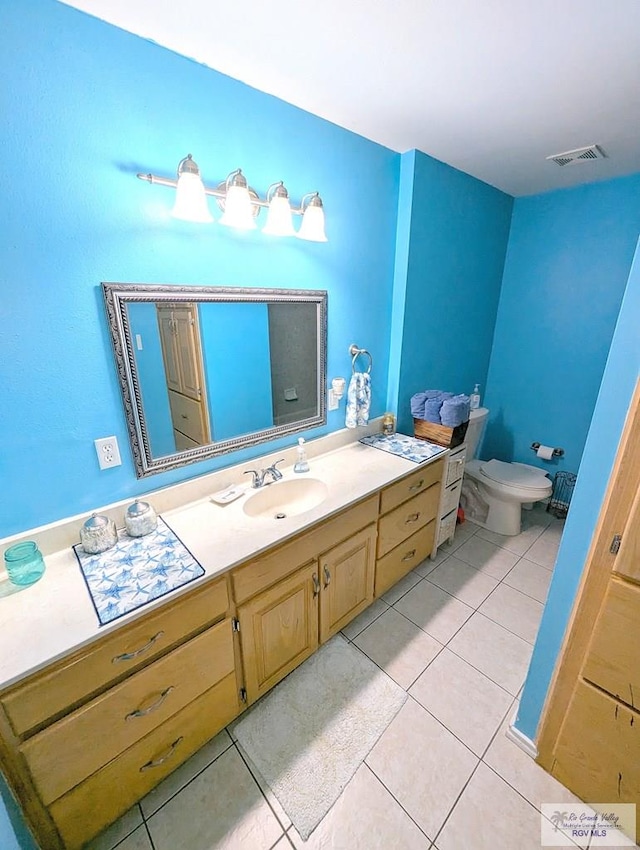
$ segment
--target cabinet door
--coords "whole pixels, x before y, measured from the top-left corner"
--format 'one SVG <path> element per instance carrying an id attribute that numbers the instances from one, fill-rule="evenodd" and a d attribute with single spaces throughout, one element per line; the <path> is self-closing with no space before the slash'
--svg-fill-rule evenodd
<path id="1" fill-rule="evenodd" d="M 318 577 L 317 562 L 314 560 L 281 581 L 254 597 L 238 609 L 247 696 L 250 703 L 260 697 L 314 652 L 318 646 L 318 597 L 320 586 Z"/>
<path id="2" fill-rule="evenodd" d="M 373 601 L 374 583 L 376 526 L 370 525 L 343 543 L 323 554 L 320 559 L 322 590 L 320 602 L 320 643 L 326 641 L 363 610 Z"/>

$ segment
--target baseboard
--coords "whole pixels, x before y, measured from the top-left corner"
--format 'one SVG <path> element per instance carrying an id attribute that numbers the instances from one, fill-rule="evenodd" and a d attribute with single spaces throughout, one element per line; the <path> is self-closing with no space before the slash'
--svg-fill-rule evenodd
<path id="1" fill-rule="evenodd" d="M 538 752 L 535 742 L 525 735 L 513 725 L 515 718 L 515 716 L 509 725 L 506 732 L 506 737 L 516 744 L 516 745 L 534 760 L 537 758 Z"/>

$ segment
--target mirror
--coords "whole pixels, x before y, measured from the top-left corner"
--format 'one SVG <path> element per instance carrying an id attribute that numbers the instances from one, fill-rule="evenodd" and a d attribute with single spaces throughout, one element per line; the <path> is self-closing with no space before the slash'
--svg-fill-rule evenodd
<path id="1" fill-rule="evenodd" d="M 103 294 L 137 476 L 144 477 L 326 423 L 325 393 L 326 371 L 327 291 L 102 283 Z"/>

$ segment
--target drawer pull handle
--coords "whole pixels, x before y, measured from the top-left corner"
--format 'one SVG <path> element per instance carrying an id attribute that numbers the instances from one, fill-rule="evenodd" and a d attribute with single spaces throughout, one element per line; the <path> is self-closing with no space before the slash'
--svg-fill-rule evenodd
<path id="1" fill-rule="evenodd" d="M 416 484 L 409 487 L 409 491 L 415 491 L 421 489 L 424 483 L 424 479 L 420 479 L 420 481 L 416 483 Z"/>
<path id="2" fill-rule="evenodd" d="M 317 573 L 313 573 L 312 577 L 313 585 L 313 594 L 314 598 L 318 596 L 320 592 L 320 583 L 316 574 Z"/>
<path id="3" fill-rule="evenodd" d="M 329 585 L 331 580 L 331 575 L 329 570 L 327 566 L 325 564 L 323 569 L 324 575 L 324 586 L 326 589 Z"/>
<path id="4" fill-rule="evenodd" d="M 148 642 L 138 649 L 129 653 L 124 653 L 113 658 L 111 663 L 115 663 L 133 660 L 146 652 L 164 635 L 164 631 L 160 631 L 154 635 Z"/>
<path id="5" fill-rule="evenodd" d="M 416 551 L 416 549 L 412 549 L 400 560 L 404 562 L 411 560 L 415 557 Z"/>
<path id="6" fill-rule="evenodd" d="M 409 515 L 405 521 L 405 524 L 410 524 L 414 523 L 418 520 L 420 516 L 420 512 L 418 512 L 413 514 Z"/>
<path id="7" fill-rule="evenodd" d="M 165 753 L 157 759 L 149 761 L 140 767 L 139 770 L 141 772 L 158 767 L 165 763 L 172 756 L 179 745 L 183 740 L 183 735 L 173 742 Z"/>
<path id="8" fill-rule="evenodd" d="M 127 721 L 131 719 L 143 717 L 148 715 L 158 709 L 163 703 L 171 691 L 174 690 L 174 686 L 170 686 L 164 690 L 156 701 L 148 707 L 144 709 L 136 709 L 125 716 L 125 720 Z"/>

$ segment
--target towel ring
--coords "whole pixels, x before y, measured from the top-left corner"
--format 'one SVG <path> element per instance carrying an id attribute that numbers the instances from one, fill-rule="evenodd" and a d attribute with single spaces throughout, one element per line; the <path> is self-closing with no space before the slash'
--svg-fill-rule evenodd
<path id="1" fill-rule="evenodd" d="M 367 369 L 367 373 L 370 373 L 372 368 L 373 362 L 372 356 L 368 350 L 360 348 L 356 345 L 352 344 L 349 349 L 349 352 L 352 357 L 352 373 L 356 373 L 356 361 L 359 355 L 366 355 L 369 359 L 369 364 Z"/>

